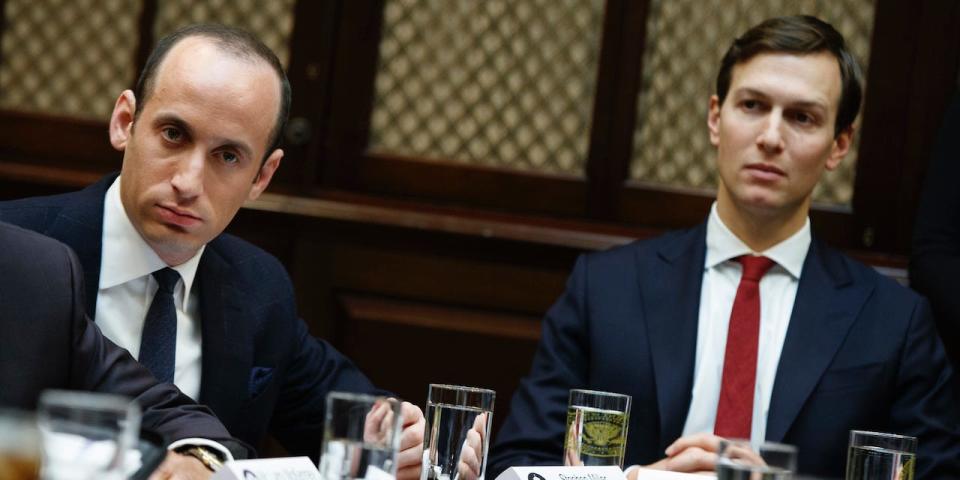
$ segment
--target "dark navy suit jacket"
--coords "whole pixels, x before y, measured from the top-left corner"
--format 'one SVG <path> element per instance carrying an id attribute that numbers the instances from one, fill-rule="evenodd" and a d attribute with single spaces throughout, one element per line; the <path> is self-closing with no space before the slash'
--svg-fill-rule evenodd
<path id="1" fill-rule="evenodd" d="M 380 393 L 350 361 L 326 342 L 310 336 L 305 323 L 297 316 L 292 285 L 284 268 L 275 258 L 257 247 L 228 234 L 222 234 L 207 244 L 199 263 L 195 284 L 199 289 L 202 354 L 200 403 L 208 405 L 235 437 L 257 446 L 269 431 L 292 455 L 307 455 L 316 460 L 320 452 L 325 396 L 331 390 Z M 47 235 L 65 243 L 76 251 L 87 279 L 87 305 L 90 318 L 94 318 L 100 271 L 104 195 L 117 175 L 112 175 L 80 191 L 61 195 L 0 202 L 0 219 Z"/>
<path id="2" fill-rule="evenodd" d="M 197 405 L 170 384 L 161 384 L 123 349 L 110 342 L 86 316 L 83 306 L 83 278 L 75 256 L 61 243 L 15 226 L 0 223 L 0 356 L 0 406 L 29 410 L 35 409 L 40 395 L 46 389 L 84 390 L 123 395 L 136 399 L 143 409 L 142 424 L 144 428 L 160 433 L 169 441 L 197 437 L 218 440 L 239 455 L 246 456 L 247 450 L 230 439 L 227 431 L 205 407 Z"/>
<path id="3" fill-rule="evenodd" d="M 798 446 L 800 472 L 831 477 L 843 477 L 849 430 L 857 428 L 919 436 L 918 478 L 960 478 L 960 407 L 948 385 L 953 375 L 924 299 L 814 239 L 806 258 L 773 389 L 765 439 Z M 705 252 L 705 226 L 580 257 L 562 296 L 547 313 L 533 366 L 513 398 L 508 417 L 497 438 L 490 461 L 491 476 L 512 465 L 560 464 L 569 389 L 577 387 L 631 394 L 633 402 L 629 425 L 625 464 L 649 464 L 664 457 L 664 449 L 681 435 L 691 401 L 700 298 Z"/>

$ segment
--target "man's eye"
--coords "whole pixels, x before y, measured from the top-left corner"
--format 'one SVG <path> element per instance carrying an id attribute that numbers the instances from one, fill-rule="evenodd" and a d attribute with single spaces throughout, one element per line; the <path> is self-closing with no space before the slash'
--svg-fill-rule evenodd
<path id="1" fill-rule="evenodd" d="M 751 111 L 758 110 L 761 106 L 760 102 L 756 100 L 745 100 L 741 103 L 744 110 Z"/>
<path id="2" fill-rule="evenodd" d="M 233 164 L 238 162 L 239 161 L 239 157 L 235 154 L 231 152 L 222 152 L 221 157 L 225 163 L 229 164 Z"/>
<path id="3" fill-rule="evenodd" d="M 813 123 L 814 119 L 813 116 L 803 112 L 798 112 L 794 114 L 794 119 L 797 123 L 804 124 L 804 125 Z"/>
<path id="4" fill-rule="evenodd" d="M 161 131 L 163 137 L 167 140 L 174 143 L 179 142 L 182 138 L 183 134 L 179 129 L 172 127 L 164 127 Z"/>

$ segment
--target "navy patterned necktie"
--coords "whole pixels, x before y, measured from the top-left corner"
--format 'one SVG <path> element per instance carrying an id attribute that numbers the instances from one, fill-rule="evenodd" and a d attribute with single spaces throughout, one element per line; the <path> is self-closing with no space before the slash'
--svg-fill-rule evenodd
<path id="1" fill-rule="evenodd" d="M 145 319 L 140 348 L 139 361 L 161 382 L 172 383 L 174 379 L 174 373 L 176 346 L 177 317 L 173 294 L 175 286 L 180 279 L 179 273 L 168 267 L 157 271 L 152 274 L 158 283 L 158 287 Z"/>

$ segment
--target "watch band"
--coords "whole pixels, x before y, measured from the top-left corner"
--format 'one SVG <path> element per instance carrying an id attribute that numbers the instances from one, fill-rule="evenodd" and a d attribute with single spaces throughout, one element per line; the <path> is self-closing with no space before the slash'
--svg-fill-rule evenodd
<path id="1" fill-rule="evenodd" d="M 223 465 L 221 458 L 210 450 L 202 446 L 191 445 L 176 450 L 179 454 L 192 456 L 197 459 L 207 467 L 210 471 L 215 472 L 219 470 Z"/>

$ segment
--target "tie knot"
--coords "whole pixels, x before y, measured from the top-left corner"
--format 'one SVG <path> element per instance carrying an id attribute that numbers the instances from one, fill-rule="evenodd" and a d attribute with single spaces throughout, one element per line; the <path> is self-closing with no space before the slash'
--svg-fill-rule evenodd
<path id="1" fill-rule="evenodd" d="M 166 267 L 152 273 L 153 277 L 157 280 L 159 286 L 158 290 L 167 293 L 172 293 L 175 285 L 180 278 L 179 274 L 176 270 Z"/>
<path id="2" fill-rule="evenodd" d="M 743 269 L 742 278 L 748 280 L 759 281 L 763 276 L 776 262 L 764 256 L 744 255 L 735 259 L 741 264 Z"/>

